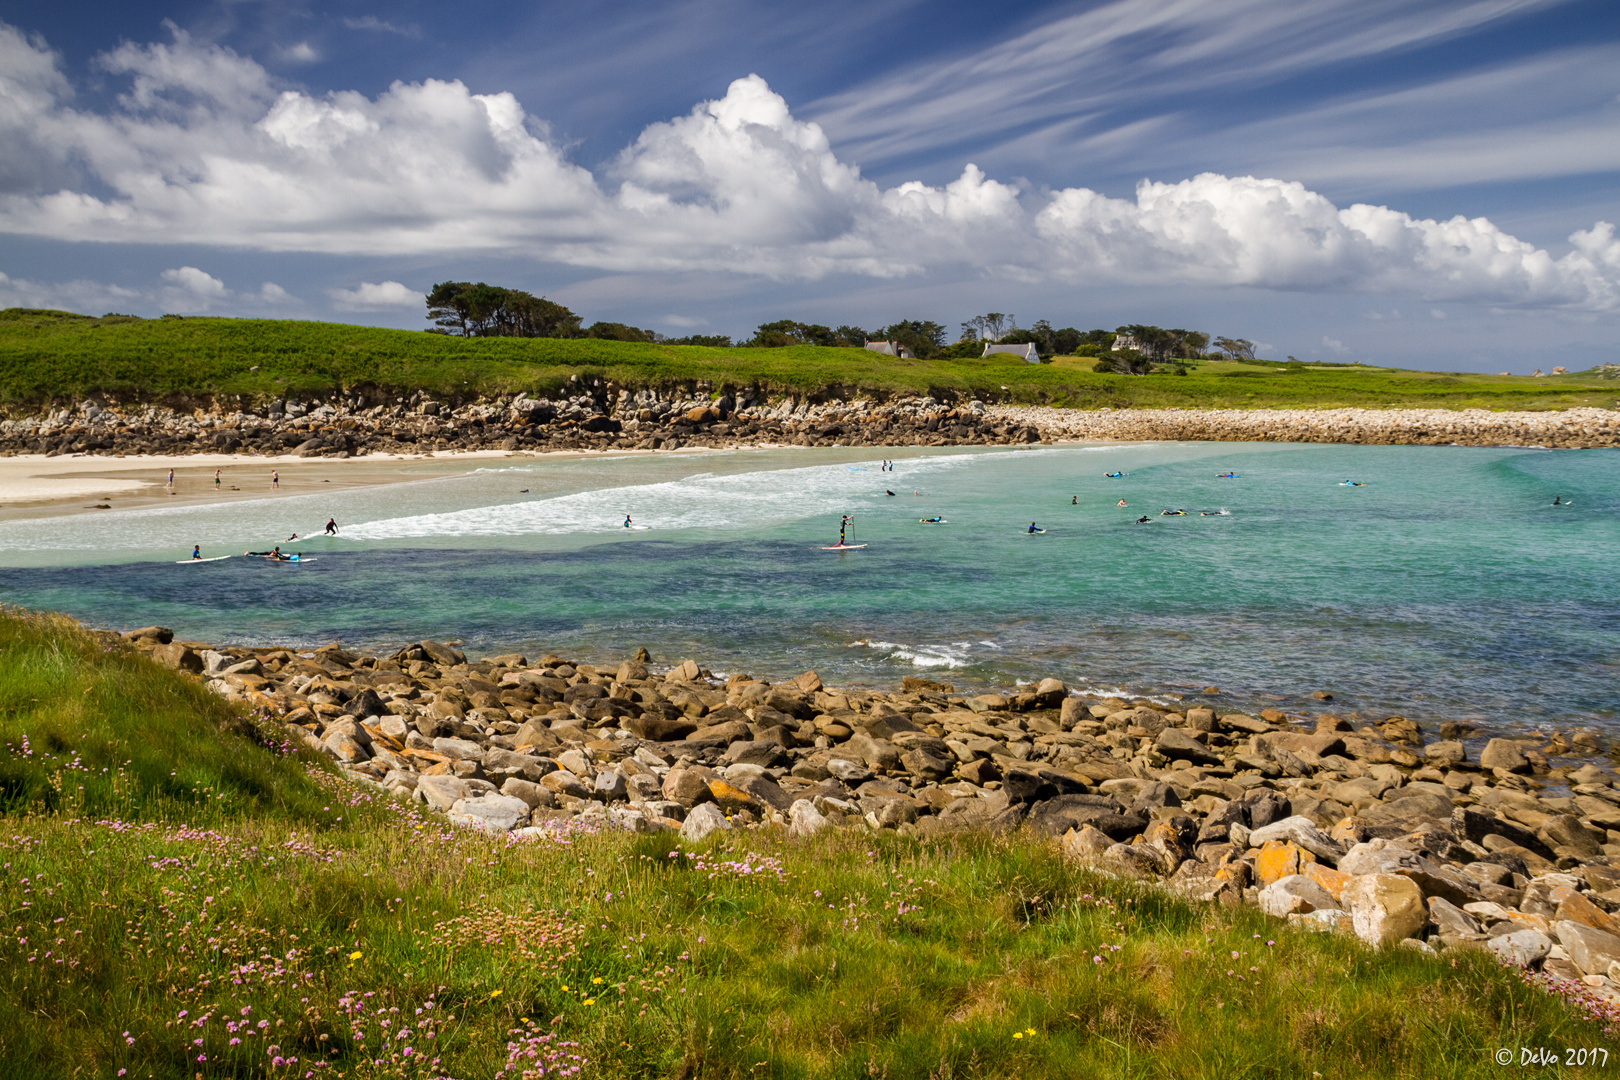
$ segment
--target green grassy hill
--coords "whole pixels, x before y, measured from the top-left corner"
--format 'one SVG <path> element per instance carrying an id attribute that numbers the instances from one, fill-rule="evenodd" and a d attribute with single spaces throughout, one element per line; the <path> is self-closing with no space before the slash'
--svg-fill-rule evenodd
<path id="1" fill-rule="evenodd" d="M 1598 1022 L 1476 953 L 1432 959 L 1402 948 L 1373 952 L 1346 938 L 1291 931 L 1251 910 L 1189 905 L 1135 884 L 1075 870 L 1046 838 L 970 836 L 932 842 L 838 830 L 790 843 L 778 831 L 728 832 L 690 849 L 667 835 L 575 832 L 526 843 L 454 828 L 276 745 L 278 737 L 183 676 L 60 618 L 0 611 L 0 974 L 0 1078 L 429 1077 L 773 1078 L 1412 1077 L 1501 1076 L 1494 1051 L 1607 1045 Z"/>
<path id="2" fill-rule="evenodd" d="M 883 357 L 861 350 L 805 346 L 777 349 L 655 345 L 588 339 L 463 339 L 418 332 L 316 322 L 211 318 L 91 318 L 56 311 L 0 310 L 0 405 L 15 411 L 70 402 L 98 392 L 126 402 L 239 395 L 257 397 L 330 392 L 362 385 L 444 396 L 551 391 L 578 375 L 601 376 L 632 388 L 681 382 L 760 386 L 776 392 L 948 392 L 977 394 L 990 400 L 1056 404 L 1074 407 L 1322 407 L 1331 406 L 1544 409 L 1583 405 L 1614 407 L 1620 384 L 1590 374 L 1543 378 L 1484 376 L 1335 365 L 1199 363 L 1188 376 L 1096 374 L 1087 359 L 1067 358 L 1036 366 L 1005 358 L 922 361 Z"/>

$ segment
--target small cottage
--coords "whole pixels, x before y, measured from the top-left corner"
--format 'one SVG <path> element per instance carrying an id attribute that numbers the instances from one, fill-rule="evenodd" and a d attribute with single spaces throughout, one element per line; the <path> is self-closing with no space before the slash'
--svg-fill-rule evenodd
<path id="1" fill-rule="evenodd" d="M 980 358 L 987 357 L 995 353 L 1004 353 L 1019 356 L 1028 363 L 1037 364 L 1041 363 L 1035 343 L 1009 344 L 1001 344 L 987 343 Z"/>
<path id="2" fill-rule="evenodd" d="M 863 347 L 867 350 L 898 358 L 915 359 L 914 353 L 897 341 L 874 341 L 868 340 Z"/>

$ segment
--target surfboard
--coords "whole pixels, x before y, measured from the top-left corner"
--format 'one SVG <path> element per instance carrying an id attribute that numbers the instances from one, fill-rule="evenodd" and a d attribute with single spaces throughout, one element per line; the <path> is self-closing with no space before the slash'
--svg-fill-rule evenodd
<path id="1" fill-rule="evenodd" d="M 314 557 L 308 557 L 297 555 L 286 558 L 279 559 L 271 556 L 263 555 L 252 555 L 244 557 L 257 558 L 268 562 L 281 564 L 290 563 L 294 564 L 305 563 L 310 563 L 318 560 Z"/>
<path id="2" fill-rule="evenodd" d="M 866 544 L 845 544 L 841 545 L 827 546 L 822 548 L 822 550 L 831 551 L 845 551 L 862 549 L 866 547 Z"/>
<path id="3" fill-rule="evenodd" d="M 1046 529 L 1037 529 L 1032 532 L 1026 529 L 1021 535 L 1042 535 L 1046 533 Z"/>
<path id="4" fill-rule="evenodd" d="M 641 525 L 633 524 L 626 527 L 626 531 L 647 531 L 652 527 L 645 525 Z"/>
<path id="5" fill-rule="evenodd" d="M 919 519 L 919 523 L 927 525 L 939 525 L 948 523 L 947 519 L 941 519 L 937 521 L 928 519 Z"/>
<path id="6" fill-rule="evenodd" d="M 224 560 L 233 556 L 228 555 L 219 556 L 206 558 L 178 560 L 177 564 L 203 563 Z"/>

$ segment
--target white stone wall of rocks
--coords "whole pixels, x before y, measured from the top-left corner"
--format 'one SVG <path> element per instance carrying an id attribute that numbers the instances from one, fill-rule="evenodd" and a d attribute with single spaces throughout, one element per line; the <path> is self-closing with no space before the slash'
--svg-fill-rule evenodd
<path id="1" fill-rule="evenodd" d="M 1507 445 L 1562 447 L 1603 447 L 1620 445 L 1620 411 L 1594 408 L 1531 412 L 1496 412 L 1487 410 L 1397 409 L 1123 409 L 1075 410 L 1030 406 L 990 406 L 989 415 L 1009 422 L 1034 425 L 1048 439 L 1151 441 L 1167 440 L 1317 442 L 1367 444 Z"/>

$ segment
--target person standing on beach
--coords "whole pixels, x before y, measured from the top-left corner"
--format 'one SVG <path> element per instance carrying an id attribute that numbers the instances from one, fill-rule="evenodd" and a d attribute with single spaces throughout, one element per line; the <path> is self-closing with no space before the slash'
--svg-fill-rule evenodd
<path id="1" fill-rule="evenodd" d="M 217 468 L 214 475 L 214 485 L 217 491 L 219 490 L 221 483 L 221 470 Z"/>
<path id="2" fill-rule="evenodd" d="M 273 489 L 279 489 L 279 475 L 276 470 L 272 470 L 272 477 L 271 475 Z"/>
<path id="3" fill-rule="evenodd" d="M 171 468 L 168 472 L 166 483 L 166 486 L 173 488 L 174 483 L 174 470 Z"/>

